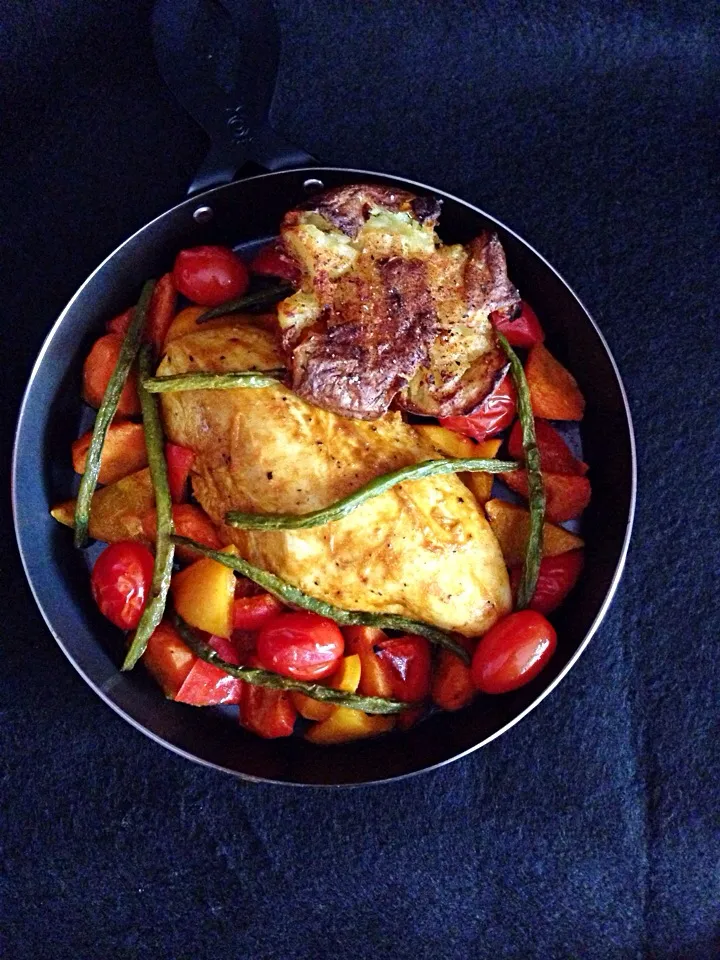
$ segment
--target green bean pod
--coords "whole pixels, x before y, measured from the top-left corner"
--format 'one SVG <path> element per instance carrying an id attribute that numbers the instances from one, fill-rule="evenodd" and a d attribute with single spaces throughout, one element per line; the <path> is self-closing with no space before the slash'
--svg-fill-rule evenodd
<path id="1" fill-rule="evenodd" d="M 477 458 L 459 458 L 429 460 L 407 466 L 373 479 L 353 493 L 324 508 L 303 514 L 250 514 L 237 511 L 227 512 L 225 519 L 227 524 L 239 529 L 268 530 L 278 530 L 303 529 L 322 525 L 341 519 L 367 501 L 385 492 L 398 484 L 433 476 L 462 472 L 483 472 L 499 474 L 515 470 L 520 465 L 514 462 Z"/>
<path id="2" fill-rule="evenodd" d="M 516 610 L 526 609 L 532 599 L 536 589 L 542 555 L 543 528 L 545 516 L 545 495 L 539 451 L 537 444 L 534 419 L 529 388 L 521 362 L 503 334 L 497 332 L 498 338 L 510 362 L 512 375 L 517 394 L 517 410 L 522 430 L 522 439 L 528 482 L 528 502 L 530 517 L 530 528 L 523 571 L 517 591 Z"/>
<path id="3" fill-rule="evenodd" d="M 350 693 L 316 683 L 303 681 L 283 676 L 274 672 L 255 667 L 235 665 L 224 660 L 208 645 L 204 643 L 182 618 L 176 612 L 173 616 L 174 625 L 185 643 L 202 660 L 217 667 L 229 675 L 248 683 L 273 689 L 301 693 L 314 700 L 363 711 L 370 714 L 397 714 L 415 705 L 414 704 L 383 698 Z"/>
<path id="4" fill-rule="evenodd" d="M 150 637 L 163 617 L 172 573 L 175 546 L 171 539 L 174 532 L 172 507 L 164 449 L 164 437 L 157 400 L 145 390 L 142 384 L 151 371 L 152 359 L 151 346 L 145 345 L 140 352 L 140 381 L 139 390 L 148 460 L 155 497 L 157 518 L 156 549 L 151 590 L 122 667 L 123 672 L 132 669 L 145 651 Z"/>
<path id="5" fill-rule="evenodd" d="M 120 397 L 139 349 L 149 305 L 155 284 L 151 279 L 144 286 L 139 300 L 134 311 L 132 320 L 123 340 L 116 364 L 107 386 L 96 417 L 91 440 L 88 449 L 85 467 L 80 483 L 75 509 L 74 524 L 74 545 L 80 549 L 87 544 L 90 511 L 92 498 L 96 487 L 101 465 L 102 451 L 109 426 L 116 412 Z"/>
<path id="6" fill-rule="evenodd" d="M 261 388 L 276 385 L 285 373 L 284 368 L 265 371 L 248 371 L 217 373 L 193 372 L 157 377 L 149 377 L 143 381 L 143 387 L 149 393 L 158 393 L 181 392 L 201 390 L 224 390 L 240 388 Z"/>
<path id="7" fill-rule="evenodd" d="M 271 287 L 227 301 L 206 311 L 198 318 L 197 323 L 201 324 L 214 318 L 234 313 L 243 312 L 251 309 L 274 304 L 294 292 L 294 287 L 288 283 L 281 283 Z"/>
<path id="8" fill-rule="evenodd" d="M 256 567 L 240 557 L 214 550 L 185 537 L 174 535 L 172 539 L 176 546 L 182 546 L 193 552 L 214 560 L 232 569 L 261 586 L 268 592 L 289 605 L 314 612 L 330 619 L 341 625 L 361 625 L 394 630 L 426 637 L 429 641 L 454 653 L 468 665 L 470 659 L 466 650 L 449 634 L 423 622 L 392 614 L 376 614 L 368 612 L 347 610 L 311 596 L 266 570 Z"/>

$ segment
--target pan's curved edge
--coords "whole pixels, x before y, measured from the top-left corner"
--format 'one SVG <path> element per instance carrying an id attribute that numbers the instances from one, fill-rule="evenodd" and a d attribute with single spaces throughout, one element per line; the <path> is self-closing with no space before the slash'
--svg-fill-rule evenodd
<path id="1" fill-rule="evenodd" d="M 470 754 L 494 741 L 530 714 L 559 684 L 578 660 L 597 631 L 616 593 L 625 565 L 633 527 L 637 494 L 637 461 L 633 421 L 625 387 L 616 361 L 604 336 L 591 314 L 575 291 L 555 268 L 527 241 L 501 221 L 474 205 L 447 192 L 421 182 L 376 171 L 335 167 L 301 167 L 256 175 L 242 182 L 248 182 L 296 173 L 305 173 L 317 180 L 324 172 L 381 178 L 441 196 L 467 207 L 498 226 L 530 250 L 562 283 L 576 300 L 592 325 L 609 359 L 621 393 L 629 433 L 631 470 L 631 486 L 625 536 L 614 574 L 605 598 L 585 637 L 575 653 L 555 679 L 519 714 L 488 737 L 464 751 L 431 766 L 395 776 L 351 784 L 312 784 L 254 776 L 216 764 L 188 752 L 152 732 L 115 703 L 85 672 L 70 653 L 49 620 L 30 576 L 18 516 L 18 488 L 17 481 L 20 438 L 34 381 L 40 371 L 45 355 L 56 332 L 74 303 L 97 274 L 122 250 L 147 228 L 183 207 L 195 206 L 233 185 L 223 185 L 189 198 L 145 224 L 111 252 L 84 281 L 62 311 L 46 336 L 32 369 L 21 402 L 15 434 L 11 466 L 11 498 L 16 539 L 24 572 L 37 606 L 50 632 L 68 660 L 91 689 L 117 714 L 146 736 L 180 756 L 214 770 L 230 774 L 247 782 L 290 787 L 306 787 L 322 789 L 348 789 L 385 784 L 406 779 L 439 769 Z"/>

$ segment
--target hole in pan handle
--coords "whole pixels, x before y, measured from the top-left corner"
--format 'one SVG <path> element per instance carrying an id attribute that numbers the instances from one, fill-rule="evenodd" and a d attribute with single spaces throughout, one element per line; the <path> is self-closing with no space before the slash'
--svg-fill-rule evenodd
<path id="1" fill-rule="evenodd" d="M 190 195 L 231 182 L 245 163 L 251 161 L 271 171 L 298 166 L 315 165 L 315 159 L 305 152 L 288 144 L 271 129 L 269 118 L 276 81 L 280 49 L 279 30 L 271 0 L 156 0 L 152 18 L 152 33 L 155 55 L 161 75 L 174 96 L 210 137 L 211 147 L 188 191 Z"/>

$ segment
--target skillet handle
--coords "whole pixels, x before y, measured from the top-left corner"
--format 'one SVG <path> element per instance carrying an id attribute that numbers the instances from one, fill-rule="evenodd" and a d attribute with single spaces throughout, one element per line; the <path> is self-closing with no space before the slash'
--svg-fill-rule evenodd
<path id="1" fill-rule="evenodd" d="M 296 166 L 312 165 L 315 161 L 309 154 L 286 143 L 271 128 L 269 118 L 279 62 L 280 34 L 271 0 L 156 0 L 152 18 L 152 31 L 155 54 L 160 73 L 173 94 L 210 137 L 211 148 L 188 191 L 190 195 L 231 182 L 245 163 L 250 160 L 271 171 Z"/>
<path id="2" fill-rule="evenodd" d="M 266 127 L 252 135 L 252 141 L 245 150 L 239 145 L 218 142 L 214 142 L 187 190 L 189 196 L 229 183 L 236 179 L 241 168 L 248 161 L 252 161 L 269 171 L 317 165 L 317 160 L 306 152 L 287 143 L 274 132 L 270 127 Z"/>

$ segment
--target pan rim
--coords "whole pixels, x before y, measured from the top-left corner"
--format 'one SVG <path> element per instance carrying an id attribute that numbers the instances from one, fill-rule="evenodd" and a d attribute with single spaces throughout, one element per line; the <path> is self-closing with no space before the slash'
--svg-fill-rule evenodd
<path id="1" fill-rule="evenodd" d="M 618 588 L 625 566 L 633 528 L 637 494 L 637 459 L 633 421 L 626 390 L 615 358 L 602 332 L 580 297 L 553 265 L 526 240 L 500 220 L 473 204 L 448 192 L 418 181 L 383 172 L 347 167 L 314 166 L 290 168 L 256 175 L 219 186 L 185 199 L 146 223 L 111 251 L 80 285 L 49 330 L 32 367 L 19 409 L 11 462 L 11 497 L 15 535 L 22 566 L 36 604 L 47 627 L 65 656 L 89 687 L 118 715 L 147 737 L 179 756 L 214 770 L 231 775 L 247 782 L 295 788 L 352 789 L 398 782 L 437 770 L 486 746 L 508 731 L 533 711 L 563 680 L 585 650 L 605 617 Z M 457 754 L 417 770 L 357 783 L 308 783 L 257 776 L 233 769 L 200 757 L 165 739 L 145 726 L 122 708 L 87 674 L 68 649 L 47 615 L 30 574 L 19 519 L 18 469 L 20 456 L 19 443 L 34 383 L 41 371 L 45 356 L 56 333 L 75 302 L 97 274 L 125 247 L 149 227 L 182 207 L 197 205 L 240 182 L 244 184 L 293 173 L 306 173 L 315 177 L 323 172 L 380 178 L 431 193 L 462 205 L 495 224 L 522 244 L 556 276 L 577 302 L 594 330 L 608 358 L 621 394 L 628 431 L 630 450 L 630 491 L 625 533 L 614 572 L 604 599 L 588 630 L 567 664 L 527 707 L 492 734 Z"/>

